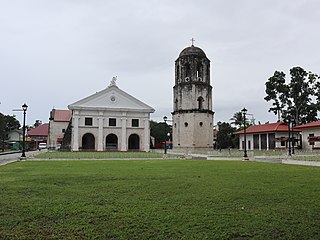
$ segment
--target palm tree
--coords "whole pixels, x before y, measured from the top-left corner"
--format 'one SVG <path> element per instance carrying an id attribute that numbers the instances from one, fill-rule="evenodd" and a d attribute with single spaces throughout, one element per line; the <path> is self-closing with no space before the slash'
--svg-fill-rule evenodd
<path id="1" fill-rule="evenodd" d="M 243 125 L 243 115 L 241 111 L 234 113 L 233 117 L 229 119 L 232 120 L 231 124 L 232 124 L 239 128 Z"/>

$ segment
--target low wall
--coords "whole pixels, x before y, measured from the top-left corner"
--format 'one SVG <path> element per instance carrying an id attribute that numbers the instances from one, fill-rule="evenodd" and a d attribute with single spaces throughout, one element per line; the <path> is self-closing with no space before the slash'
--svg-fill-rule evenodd
<path id="1" fill-rule="evenodd" d="M 302 165 L 309 166 L 319 166 L 320 168 L 320 162 L 318 161 L 307 161 L 295 160 L 287 159 L 283 159 L 282 162 L 284 164 Z"/>

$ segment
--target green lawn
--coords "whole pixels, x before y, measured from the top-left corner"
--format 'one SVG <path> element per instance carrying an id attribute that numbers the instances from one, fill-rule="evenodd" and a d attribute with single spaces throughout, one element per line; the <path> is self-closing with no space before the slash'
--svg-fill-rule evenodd
<path id="1" fill-rule="evenodd" d="M 18 162 L 0 167 L 0 239 L 208 239 L 320 239 L 320 168 L 253 162 L 184 160 L 100 161 L 34 161 Z"/>

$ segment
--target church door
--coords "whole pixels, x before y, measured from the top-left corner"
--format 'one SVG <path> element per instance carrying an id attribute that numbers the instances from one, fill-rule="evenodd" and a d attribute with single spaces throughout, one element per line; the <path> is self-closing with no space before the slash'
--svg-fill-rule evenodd
<path id="1" fill-rule="evenodd" d="M 95 150 L 95 140 L 94 135 L 90 133 L 87 133 L 83 135 L 82 140 L 82 149 L 85 150 Z"/>
<path id="2" fill-rule="evenodd" d="M 109 151 L 117 151 L 118 149 L 118 139 L 116 135 L 114 134 L 109 134 L 106 138 L 106 150 Z"/>
<path id="3" fill-rule="evenodd" d="M 131 134 L 129 137 L 129 142 L 128 147 L 129 145 L 129 150 L 139 150 L 140 148 L 140 139 L 138 135 L 136 134 Z"/>

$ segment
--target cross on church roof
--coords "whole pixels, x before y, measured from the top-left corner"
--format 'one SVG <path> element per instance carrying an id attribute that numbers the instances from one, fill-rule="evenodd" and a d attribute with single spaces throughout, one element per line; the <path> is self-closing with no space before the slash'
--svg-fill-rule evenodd
<path id="1" fill-rule="evenodd" d="M 193 37 L 190 41 L 192 42 L 192 46 L 194 46 L 195 39 Z"/>

